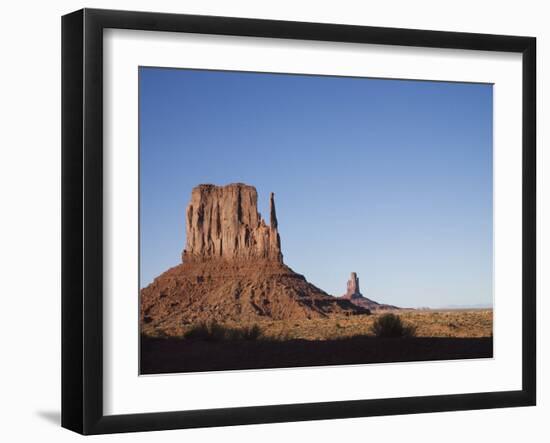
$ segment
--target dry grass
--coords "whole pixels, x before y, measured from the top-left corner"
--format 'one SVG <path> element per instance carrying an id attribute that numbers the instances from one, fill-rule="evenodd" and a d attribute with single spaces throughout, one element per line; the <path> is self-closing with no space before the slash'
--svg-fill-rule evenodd
<path id="1" fill-rule="evenodd" d="M 255 339 L 281 341 L 295 339 L 318 340 L 343 339 L 356 336 L 373 336 L 373 324 L 383 313 L 366 316 L 340 317 L 333 317 L 325 319 L 314 319 L 298 321 L 274 321 L 268 320 L 249 325 L 234 323 L 228 323 L 221 325 L 225 330 L 242 331 L 245 336 L 248 329 L 254 328 Z M 405 326 L 414 328 L 416 337 L 455 337 L 459 338 L 478 337 L 492 337 L 493 323 L 493 312 L 490 308 L 482 310 L 448 310 L 442 311 L 420 310 L 404 310 L 392 312 L 400 317 Z M 157 330 L 148 336 L 160 336 L 183 337 L 194 334 L 189 331 L 200 330 L 201 325 L 182 325 L 181 327 Z M 229 336 L 242 338 L 240 332 Z"/>
<path id="2" fill-rule="evenodd" d="M 210 341 L 224 341 L 247 340 L 256 340 L 260 339 L 262 333 L 260 328 L 257 324 L 241 327 L 230 327 L 214 322 L 204 322 L 191 327 L 191 328 L 184 333 L 184 338 L 193 339 L 200 339 Z"/>

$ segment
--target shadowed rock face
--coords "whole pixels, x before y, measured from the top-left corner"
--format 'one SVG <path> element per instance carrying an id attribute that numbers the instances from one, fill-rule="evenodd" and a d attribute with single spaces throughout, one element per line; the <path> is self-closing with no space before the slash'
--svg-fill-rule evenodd
<path id="1" fill-rule="evenodd" d="M 183 262 L 202 261 L 217 258 L 232 260 L 265 259 L 282 263 L 283 259 L 281 251 L 273 192 L 270 197 L 270 212 L 271 218 L 269 227 L 257 211 L 257 193 L 255 187 L 239 183 L 225 186 L 205 185 L 199 185 L 192 190 L 191 200 L 187 206 L 186 217 L 186 246 L 182 255 Z"/>

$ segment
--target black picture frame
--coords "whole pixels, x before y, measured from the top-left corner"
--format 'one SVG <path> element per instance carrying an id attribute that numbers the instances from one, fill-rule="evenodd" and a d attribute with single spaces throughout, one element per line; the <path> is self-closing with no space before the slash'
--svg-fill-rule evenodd
<path id="1" fill-rule="evenodd" d="M 417 30 L 206 16 L 84 9 L 63 16 L 62 21 L 62 426 L 83 434 L 96 434 L 311 420 L 495 408 L 536 405 L 536 38 L 525 37 Z M 506 52 L 522 54 L 523 77 L 522 86 L 523 213 L 522 304 L 522 390 L 493 392 L 299 404 L 290 404 L 106 416 L 103 411 L 102 273 L 103 265 L 103 180 L 103 87 L 103 30 L 108 28 L 293 39 Z"/>

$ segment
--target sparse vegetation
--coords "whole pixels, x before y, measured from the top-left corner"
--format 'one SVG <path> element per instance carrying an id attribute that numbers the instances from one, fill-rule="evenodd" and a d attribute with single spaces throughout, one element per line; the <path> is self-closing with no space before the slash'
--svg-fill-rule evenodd
<path id="1" fill-rule="evenodd" d="M 247 323 L 216 320 L 180 324 L 177 328 L 155 328 L 154 335 L 144 334 L 141 343 L 142 373 L 166 373 L 235 369 L 251 369 L 345 364 L 440 360 L 472 358 L 489 358 L 493 356 L 492 325 L 492 309 L 478 310 L 405 310 L 380 312 L 367 316 L 338 317 L 319 319 L 289 320 L 266 320 Z M 382 326 L 380 331 L 394 331 L 395 324 L 400 324 L 402 328 L 397 336 L 410 335 L 415 331 L 415 337 L 400 339 L 377 335 L 378 326 L 390 324 L 390 317 L 392 327 Z"/>
<path id="2" fill-rule="evenodd" d="M 380 316 L 375 320 L 372 326 L 372 331 L 375 336 L 379 337 L 388 338 L 411 337 L 415 336 L 416 328 L 412 325 L 406 325 L 397 314 L 388 313 Z"/>
<path id="3" fill-rule="evenodd" d="M 194 326 L 184 334 L 184 338 L 189 339 L 197 339 L 209 341 L 220 341 L 243 340 L 257 340 L 262 336 L 260 327 L 257 325 L 246 326 L 241 328 L 230 327 L 214 322 L 204 322 Z"/>
<path id="4" fill-rule="evenodd" d="M 378 319 L 388 313 L 376 313 L 368 316 L 335 316 L 334 318 L 281 321 L 267 319 L 251 323 L 226 322 L 214 321 L 190 324 L 183 324 L 176 327 L 160 327 L 153 322 L 142 324 L 142 334 L 152 337 L 165 337 L 202 338 L 206 340 L 246 340 L 283 341 L 296 339 L 311 340 L 323 340 L 342 339 L 361 336 L 374 336 L 373 325 Z M 488 309 L 478 310 L 406 310 L 394 311 L 405 325 L 410 325 L 416 328 L 416 337 L 468 338 L 481 337 L 492 337 L 493 319 L 492 310 Z"/>
<path id="5" fill-rule="evenodd" d="M 262 334 L 260 327 L 257 325 L 253 325 L 240 330 L 242 334 L 242 339 L 247 340 L 257 340 L 261 338 Z"/>

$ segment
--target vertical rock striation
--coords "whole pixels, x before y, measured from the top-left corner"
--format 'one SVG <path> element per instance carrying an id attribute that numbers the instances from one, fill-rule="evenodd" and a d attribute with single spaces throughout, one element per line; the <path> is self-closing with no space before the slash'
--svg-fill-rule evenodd
<path id="1" fill-rule="evenodd" d="M 253 260 L 262 259 L 282 263 L 282 257 L 273 192 L 270 197 L 270 212 L 271 218 L 269 227 L 261 217 L 257 209 L 257 192 L 254 187 L 240 183 L 223 186 L 205 184 L 194 187 L 186 212 L 186 246 L 182 255 L 183 262 L 203 261 L 215 259 L 236 260 Z"/>

